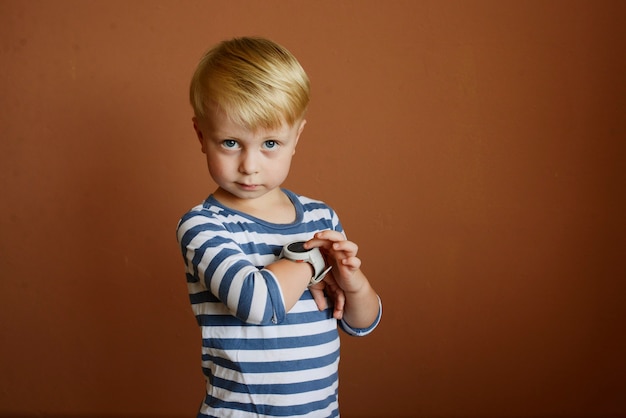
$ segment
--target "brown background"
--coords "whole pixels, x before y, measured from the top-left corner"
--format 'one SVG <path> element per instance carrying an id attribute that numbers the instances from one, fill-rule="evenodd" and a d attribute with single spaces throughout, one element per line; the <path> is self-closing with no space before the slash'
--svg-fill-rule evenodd
<path id="1" fill-rule="evenodd" d="M 222 39 L 240 35 L 264 35 L 284 44 L 299 58 L 313 81 L 313 98 L 306 128 L 287 187 L 327 202 L 337 209 L 351 238 L 360 245 L 364 268 L 385 302 L 384 320 L 375 334 L 364 339 L 343 338 L 341 392 L 343 417 L 626 416 L 625 270 L 626 240 L 626 67 L 624 59 L 626 2 L 620 1 L 28 1 L 0 0 L 0 306 L 0 416 L 148 417 L 192 417 L 202 396 L 198 332 L 188 304 L 182 262 L 173 234 L 178 218 L 213 189 L 192 130 L 186 87 L 197 60 L 207 48 Z"/>

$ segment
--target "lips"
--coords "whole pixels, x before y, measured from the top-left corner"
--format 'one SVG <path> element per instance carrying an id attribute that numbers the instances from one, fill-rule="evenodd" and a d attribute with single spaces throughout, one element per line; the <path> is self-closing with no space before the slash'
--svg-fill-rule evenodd
<path id="1" fill-rule="evenodd" d="M 255 190 L 260 186 L 256 184 L 251 184 L 237 183 L 240 188 L 244 190 Z"/>

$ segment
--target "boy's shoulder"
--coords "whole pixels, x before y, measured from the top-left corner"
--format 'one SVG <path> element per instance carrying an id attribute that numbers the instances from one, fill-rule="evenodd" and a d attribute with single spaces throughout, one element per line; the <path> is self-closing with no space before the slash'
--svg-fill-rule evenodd
<path id="1" fill-rule="evenodd" d="M 191 218 L 202 218 L 205 222 L 209 222 L 212 220 L 216 221 L 219 219 L 223 220 L 224 217 L 232 217 L 235 213 L 222 205 L 211 195 L 203 202 L 189 209 L 181 218 L 181 222 Z"/>

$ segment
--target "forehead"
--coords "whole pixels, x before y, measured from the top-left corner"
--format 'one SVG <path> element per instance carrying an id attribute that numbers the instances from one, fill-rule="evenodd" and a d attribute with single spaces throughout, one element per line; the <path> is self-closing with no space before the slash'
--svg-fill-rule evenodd
<path id="1" fill-rule="evenodd" d="M 289 125 L 285 120 L 276 127 L 250 126 L 244 125 L 238 122 L 231 117 L 222 109 L 216 105 L 209 106 L 204 118 L 206 126 L 214 135 L 226 137 L 238 137 L 261 136 L 265 137 L 272 136 L 287 136 L 293 132 L 298 124 Z"/>

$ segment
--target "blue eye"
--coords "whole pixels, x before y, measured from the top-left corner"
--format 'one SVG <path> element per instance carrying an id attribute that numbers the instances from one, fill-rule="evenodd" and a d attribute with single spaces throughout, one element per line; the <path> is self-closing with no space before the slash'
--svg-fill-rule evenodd
<path id="1" fill-rule="evenodd" d="M 231 139 L 227 139 L 222 142 L 222 144 L 225 148 L 232 149 L 237 147 L 238 145 L 237 141 Z"/>
<path id="2" fill-rule="evenodd" d="M 277 147 L 278 145 L 278 143 L 274 140 L 267 140 L 266 142 L 265 140 L 264 147 L 267 149 L 273 149 Z"/>

